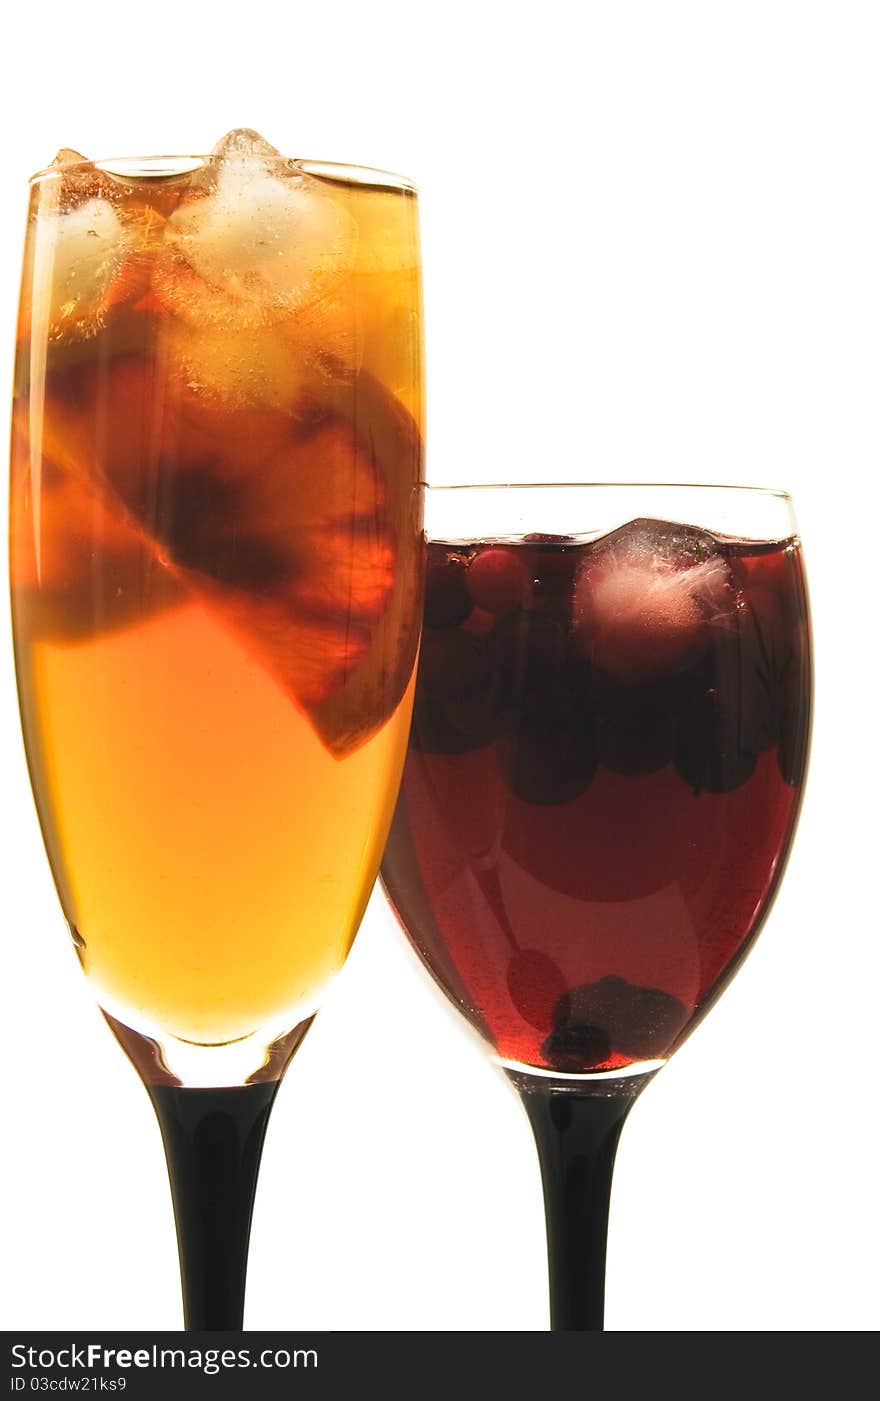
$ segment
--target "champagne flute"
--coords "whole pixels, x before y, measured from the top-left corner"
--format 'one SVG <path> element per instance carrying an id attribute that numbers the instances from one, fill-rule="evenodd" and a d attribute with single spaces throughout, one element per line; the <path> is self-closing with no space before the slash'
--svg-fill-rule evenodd
<path id="1" fill-rule="evenodd" d="M 175 1210 L 187 1328 L 240 1329 L 252 1205 L 264 1133 L 278 1083 L 351 945 L 378 869 L 406 748 L 423 587 L 420 280 L 415 192 L 408 183 L 382 172 L 287 159 L 254 132 L 229 133 L 209 156 L 92 162 L 68 149 L 32 181 L 18 339 L 12 450 L 11 569 L 14 636 L 24 741 L 40 823 L 71 939 L 106 1019 L 146 1085 L 163 1133 Z"/>
<path id="2" fill-rule="evenodd" d="M 799 810 L 809 739 L 811 652 L 805 579 L 791 502 L 785 493 L 746 487 L 598 485 L 441 487 L 428 491 L 428 566 L 424 628 L 410 744 L 381 877 L 393 909 L 432 977 L 484 1039 L 520 1094 L 536 1139 L 545 1195 L 553 1330 L 602 1330 L 604 1321 L 605 1254 L 612 1173 L 619 1134 L 635 1099 L 710 1008 L 739 966 L 766 918 L 783 872 Z"/>

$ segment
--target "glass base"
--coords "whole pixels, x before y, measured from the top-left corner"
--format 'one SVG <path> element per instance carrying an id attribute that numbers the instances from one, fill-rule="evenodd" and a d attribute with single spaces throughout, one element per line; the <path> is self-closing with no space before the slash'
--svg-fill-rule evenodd
<path id="1" fill-rule="evenodd" d="M 556 1092 L 570 1093 L 586 1097 L 635 1098 L 665 1064 L 663 1059 L 641 1061 L 616 1070 L 568 1074 L 496 1058 L 496 1062 L 521 1094 L 538 1091 L 543 1093 Z"/>
<path id="2" fill-rule="evenodd" d="M 189 1088 L 220 1088 L 278 1082 L 314 1020 L 314 1013 L 290 1029 L 279 1033 L 264 1030 L 225 1044 L 204 1046 L 186 1042 L 173 1037 L 151 1037 L 135 1030 L 102 1008 L 105 1019 L 146 1086 L 181 1086 Z"/>

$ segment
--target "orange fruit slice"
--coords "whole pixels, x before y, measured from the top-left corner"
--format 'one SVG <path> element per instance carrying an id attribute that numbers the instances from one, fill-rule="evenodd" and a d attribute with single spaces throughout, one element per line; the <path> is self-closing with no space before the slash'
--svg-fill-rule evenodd
<path id="1" fill-rule="evenodd" d="M 99 540 L 99 558 L 109 545 L 152 581 L 160 570 L 162 604 L 175 587 L 199 598 L 215 613 L 308 715 L 330 750 L 345 754 L 375 731 L 397 705 L 411 673 L 418 635 L 421 444 L 417 428 L 392 397 L 369 376 L 298 403 L 294 414 L 252 405 L 222 407 L 153 361 L 125 354 L 113 360 L 79 364 L 47 375 L 39 451 L 62 481 L 52 485 L 59 517 L 41 541 L 72 579 L 88 579 L 88 564 L 76 540 Z M 53 626 L 69 640 L 79 631 L 70 614 L 88 603 L 71 582 L 65 607 L 57 606 Z M 19 460 L 26 464 L 30 453 L 25 414 L 18 411 Z M 97 535 L 76 525 L 80 515 L 103 523 Z M 141 588 L 139 608 L 145 613 L 153 604 L 150 588 Z"/>
<path id="2" fill-rule="evenodd" d="M 23 412 L 18 406 L 13 416 L 10 560 L 14 602 L 21 603 L 30 635 L 72 642 L 136 622 L 153 612 L 183 600 L 183 589 L 136 524 L 89 482 L 57 465 L 44 444 L 36 489 L 31 482 L 28 437 Z"/>

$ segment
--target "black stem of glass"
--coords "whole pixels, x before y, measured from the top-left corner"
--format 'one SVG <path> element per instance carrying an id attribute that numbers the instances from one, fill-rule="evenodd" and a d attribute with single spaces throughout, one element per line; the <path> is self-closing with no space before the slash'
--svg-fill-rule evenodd
<path id="1" fill-rule="evenodd" d="M 616 1083 L 603 1090 L 594 1084 L 583 1089 L 512 1074 L 533 1129 L 542 1175 L 547 1227 L 551 1327 L 552 1331 L 603 1331 L 604 1316 L 606 1246 L 612 1177 L 618 1141 L 626 1116 L 648 1076 Z"/>
<path id="2" fill-rule="evenodd" d="M 242 1330 L 248 1248 L 255 1191 L 267 1123 L 278 1086 L 278 1081 L 237 1087 L 197 1089 L 163 1085 L 147 1086 L 161 1128 L 169 1173 L 176 1223 L 186 1330 Z"/>

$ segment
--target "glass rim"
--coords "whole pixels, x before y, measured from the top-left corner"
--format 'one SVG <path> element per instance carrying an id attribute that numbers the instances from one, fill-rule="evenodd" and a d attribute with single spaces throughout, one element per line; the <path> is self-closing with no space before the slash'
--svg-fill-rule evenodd
<path id="1" fill-rule="evenodd" d="M 51 164 L 29 176 L 28 185 L 32 186 L 67 175 L 94 169 L 118 179 L 147 180 L 184 176 L 208 165 L 216 158 L 210 154 L 188 154 L 139 156 L 111 156 L 73 161 L 61 167 Z M 375 188 L 417 194 L 417 185 L 411 178 L 385 169 L 344 162 L 336 162 L 303 157 L 287 157 L 280 153 L 276 156 L 260 157 L 258 164 L 276 164 L 295 169 L 304 174 L 353 185 L 363 184 Z"/>
<path id="2" fill-rule="evenodd" d="M 618 481 L 485 482 L 435 483 L 424 481 L 419 484 L 431 492 L 537 490 L 624 490 L 737 492 L 763 496 L 792 503 L 792 494 L 781 488 L 747 484 L 680 482 L 652 482 L 630 480 Z"/>

